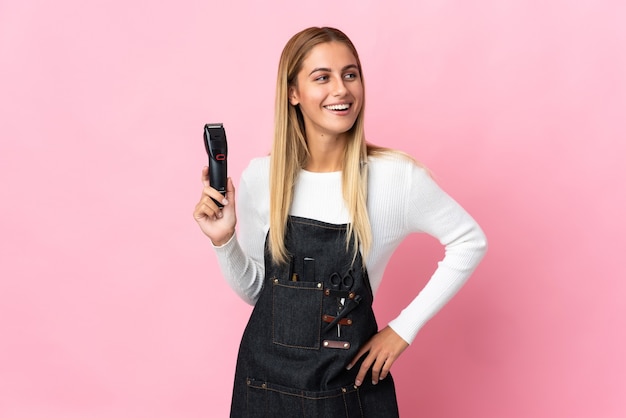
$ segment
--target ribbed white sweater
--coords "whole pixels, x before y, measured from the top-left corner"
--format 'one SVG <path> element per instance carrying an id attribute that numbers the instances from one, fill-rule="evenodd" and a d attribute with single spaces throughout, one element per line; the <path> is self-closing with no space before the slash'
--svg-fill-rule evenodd
<path id="1" fill-rule="evenodd" d="M 445 254 L 431 278 L 415 299 L 388 325 L 410 344 L 422 326 L 449 301 L 469 277 L 483 257 L 487 247 L 485 235 L 472 217 L 434 182 L 427 172 L 403 156 L 388 155 L 369 158 L 368 208 L 373 238 L 373 245 L 365 262 L 373 292 L 379 288 L 385 268 L 393 252 L 408 234 L 423 232 L 435 237 L 445 248 Z M 222 273 L 235 292 L 248 303 L 255 304 L 264 282 L 264 245 L 269 226 L 269 156 L 252 160 L 243 174 L 237 191 L 238 233 L 226 244 L 215 248 Z M 346 224 L 350 219 L 342 196 L 341 172 L 321 173 L 302 171 L 297 181 L 290 215 L 337 224 Z"/>

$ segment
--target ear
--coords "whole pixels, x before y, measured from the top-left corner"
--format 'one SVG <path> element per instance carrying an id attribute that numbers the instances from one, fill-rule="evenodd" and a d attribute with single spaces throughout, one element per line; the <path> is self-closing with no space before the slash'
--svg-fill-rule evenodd
<path id="1" fill-rule="evenodd" d="M 292 86 L 290 87 L 289 88 L 289 94 L 288 92 L 289 97 L 289 101 L 291 105 L 295 106 L 299 104 L 299 100 L 296 88 L 294 87 L 296 86 Z"/>

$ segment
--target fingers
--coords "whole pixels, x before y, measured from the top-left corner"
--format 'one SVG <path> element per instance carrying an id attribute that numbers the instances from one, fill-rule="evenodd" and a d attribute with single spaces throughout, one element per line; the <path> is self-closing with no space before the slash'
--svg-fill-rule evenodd
<path id="1" fill-rule="evenodd" d="M 201 195 L 200 200 L 194 209 L 193 216 L 196 221 L 205 220 L 205 219 L 214 220 L 221 219 L 224 215 L 223 210 L 214 202 L 216 201 L 220 202 L 224 207 L 224 210 L 230 204 L 229 200 L 216 190 L 209 186 L 203 188 Z M 234 197 L 234 188 L 231 196 Z"/>
<path id="2" fill-rule="evenodd" d="M 224 196 L 211 187 L 210 183 L 209 174 L 209 166 L 204 166 L 201 173 L 201 181 L 204 187 L 202 196 L 207 195 L 219 202 L 225 206 L 234 200 L 235 189 L 231 178 L 227 177 L 226 193 Z"/>
<path id="3" fill-rule="evenodd" d="M 235 190 L 231 177 L 228 177 L 227 180 L 227 184 L 226 188 L 227 194 L 232 194 L 234 195 Z"/>
<path id="4" fill-rule="evenodd" d="M 202 170 L 201 181 L 204 187 L 210 187 L 209 174 L 209 170 L 208 166 L 204 166 Z"/>
<path id="5" fill-rule="evenodd" d="M 350 370 L 359 360 L 363 355 L 369 351 L 370 343 L 370 341 L 362 346 L 358 352 L 352 360 L 346 367 L 347 370 Z"/>
<path id="6" fill-rule="evenodd" d="M 210 238 L 213 245 L 218 246 L 223 245 L 229 241 L 235 233 L 236 220 L 235 201 L 235 190 L 231 178 L 227 178 L 226 197 L 209 185 L 208 167 L 204 167 L 202 171 L 201 178 L 203 189 L 199 201 L 196 205 L 193 212 L 193 216 L 203 232 Z M 221 203 L 223 207 L 218 207 L 216 201 Z"/>
<path id="7" fill-rule="evenodd" d="M 222 211 L 212 199 L 213 193 L 214 191 L 218 195 L 217 199 L 223 199 L 222 195 L 218 192 L 211 188 L 208 187 L 204 189 L 200 200 L 194 209 L 193 215 L 197 222 L 198 221 L 206 219 L 215 220 L 222 218 L 223 214 Z"/>
<path id="8" fill-rule="evenodd" d="M 394 361 L 389 357 L 383 360 L 383 357 L 378 357 L 372 369 L 372 383 L 377 384 L 379 380 L 383 380 L 387 376 L 392 365 Z"/>
<path id="9" fill-rule="evenodd" d="M 376 384 L 381 380 L 387 377 L 392 366 L 395 361 L 404 350 L 408 347 L 408 343 L 406 342 L 397 334 L 390 327 L 386 327 L 370 339 L 359 351 L 355 357 L 346 368 L 351 369 L 367 352 L 367 355 L 362 363 L 355 379 L 355 385 L 360 386 L 363 382 L 368 372 L 371 368 L 371 374 L 372 384 Z"/>
<path id="10" fill-rule="evenodd" d="M 226 193 L 224 197 L 226 202 L 225 205 L 230 204 L 234 207 L 235 195 L 235 189 L 231 178 L 229 177 L 227 178 Z M 224 204 L 224 201 L 221 202 Z"/>
<path id="11" fill-rule="evenodd" d="M 366 377 L 368 371 L 371 367 L 371 373 L 372 385 L 377 385 L 378 381 L 384 379 L 388 374 L 393 362 L 390 353 L 380 352 L 373 352 L 371 350 L 363 362 L 355 379 L 355 385 L 360 386 Z"/>
<path id="12" fill-rule="evenodd" d="M 355 385 L 359 386 L 363 383 L 366 374 L 372 363 L 372 359 L 370 355 L 368 355 L 363 362 L 355 379 Z M 358 362 L 360 358 L 368 352 L 370 344 L 368 343 L 361 348 L 355 357 L 346 368 L 349 370 Z"/>

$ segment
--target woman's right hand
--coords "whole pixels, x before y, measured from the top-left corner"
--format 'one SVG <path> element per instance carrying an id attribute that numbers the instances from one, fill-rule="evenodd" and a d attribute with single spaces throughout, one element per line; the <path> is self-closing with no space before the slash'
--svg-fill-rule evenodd
<path id="1" fill-rule="evenodd" d="M 222 196 L 218 191 L 210 186 L 208 168 L 205 166 L 202 171 L 202 179 L 203 189 L 200 200 L 196 206 L 193 215 L 202 230 L 211 240 L 214 246 L 220 246 L 228 242 L 235 232 L 236 219 L 235 202 L 235 190 L 230 176 L 227 181 L 226 196 Z M 223 208 L 219 208 L 212 198 L 223 203 Z"/>

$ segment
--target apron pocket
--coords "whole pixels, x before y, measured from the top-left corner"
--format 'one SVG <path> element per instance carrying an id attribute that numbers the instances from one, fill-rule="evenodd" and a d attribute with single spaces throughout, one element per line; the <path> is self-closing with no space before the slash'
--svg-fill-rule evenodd
<path id="1" fill-rule="evenodd" d="M 247 418 L 274 417 L 287 417 L 291 418 L 302 417 L 333 418 L 363 418 L 359 394 L 359 390 L 353 386 L 318 392 L 314 391 L 305 391 L 267 382 L 260 381 L 248 378 L 247 383 Z"/>
<path id="2" fill-rule="evenodd" d="M 323 285 L 317 282 L 299 281 L 281 281 L 276 278 L 271 279 L 273 288 L 272 327 L 273 331 L 272 340 L 275 344 L 296 348 L 315 349 L 320 349 L 323 291 Z"/>

